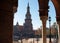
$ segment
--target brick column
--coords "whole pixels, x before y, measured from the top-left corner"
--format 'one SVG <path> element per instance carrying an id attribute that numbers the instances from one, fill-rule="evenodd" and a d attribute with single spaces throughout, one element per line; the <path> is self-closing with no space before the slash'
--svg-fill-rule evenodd
<path id="1" fill-rule="evenodd" d="M 58 22 L 57 20 L 58 26 L 59 24 L 58 33 L 58 43 L 60 43 L 60 21 Z"/>
<path id="2" fill-rule="evenodd" d="M 60 21 L 57 21 L 58 25 L 59 25 L 58 32 L 58 43 L 60 43 Z"/>
<path id="3" fill-rule="evenodd" d="M 14 15 L 13 12 L 16 11 L 14 9 L 16 9 L 17 6 L 17 2 L 18 0 L 14 0 L 13 2 L 12 0 L 2 0 L 0 1 L 0 43 L 13 43 L 13 17 Z M 16 6 L 16 7 L 13 7 L 13 6 Z M 13 8 L 15 8 L 13 9 Z"/>
<path id="4" fill-rule="evenodd" d="M 60 16 L 57 16 L 56 20 L 57 19 L 58 26 L 59 24 L 58 33 L 58 43 L 60 43 Z"/>
<path id="5" fill-rule="evenodd" d="M 40 9 L 39 9 L 39 15 L 41 20 L 42 20 L 43 28 L 42 30 L 43 43 L 46 43 L 46 22 L 48 18 L 48 6 L 47 7 L 43 5 L 43 6 L 40 6 Z M 44 4 L 44 3 L 43 4 Z M 43 6 L 44 6 L 44 7 Z"/>
<path id="6" fill-rule="evenodd" d="M 42 21 L 43 27 L 42 31 L 43 43 L 46 43 L 46 22 L 48 18 L 48 8 L 49 10 L 48 4 L 49 0 L 38 0 L 39 6 L 39 14 L 40 18 Z"/>
<path id="7" fill-rule="evenodd" d="M 42 33 L 43 43 L 46 43 L 46 25 L 47 17 L 46 16 L 42 16 L 41 18 L 43 26 Z"/>
<path id="8" fill-rule="evenodd" d="M 13 13 L 9 12 L 5 12 L 1 11 L 0 14 L 0 43 L 12 43 L 13 41 L 13 36 L 12 38 L 13 30 Z"/>

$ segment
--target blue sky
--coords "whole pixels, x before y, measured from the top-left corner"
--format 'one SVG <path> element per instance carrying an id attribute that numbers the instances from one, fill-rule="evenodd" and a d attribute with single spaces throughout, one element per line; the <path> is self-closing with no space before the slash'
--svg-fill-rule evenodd
<path id="1" fill-rule="evenodd" d="M 26 16 L 28 2 L 29 2 L 30 10 L 32 20 L 33 28 L 36 29 L 40 27 L 41 25 L 42 27 L 42 23 L 39 17 L 39 11 L 38 13 L 39 8 L 38 1 L 36 0 L 18 0 L 18 6 L 16 14 L 15 12 L 14 18 L 13 25 L 17 25 L 16 24 L 18 21 L 19 25 L 23 25 L 24 22 L 25 24 L 25 14 Z M 50 6 L 49 10 L 48 15 L 51 16 L 51 26 L 55 21 L 56 23 L 56 17 L 55 19 L 56 15 L 53 3 L 50 1 L 49 2 L 49 6 Z M 47 19 L 46 27 L 49 27 L 49 21 Z"/>

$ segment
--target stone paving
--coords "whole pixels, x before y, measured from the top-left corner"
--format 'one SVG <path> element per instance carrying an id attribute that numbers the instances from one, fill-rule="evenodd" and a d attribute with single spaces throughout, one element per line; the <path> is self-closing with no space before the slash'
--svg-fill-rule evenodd
<path id="1" fill-rule="evenodd" d="M 23 39 L 23 43 L 33 43 L 33 38 L 28 38 L 30 39 Z M 41 38 L 40 37 L 38 43 L 43 43 L 43 39 Z M 13 41 L 13 43 L 21 43 L 21 40 L 17 40 L 19 41 Z M 37 39 L 35 37 L 34 39 L 34 43 L 37 43 Z M 46 42 L 49 43 L 49 38 L 48 39 L 47 37 Z M 54 40 L 55 39 L 52 39 L 52 43 Z"/>

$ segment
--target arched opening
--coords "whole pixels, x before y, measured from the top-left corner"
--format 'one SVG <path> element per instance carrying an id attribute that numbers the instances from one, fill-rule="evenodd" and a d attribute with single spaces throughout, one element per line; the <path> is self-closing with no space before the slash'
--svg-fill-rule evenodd
<path id="1" fill-rule="evenodd" d="M 16 23 L 18 21 L 20 25 L 20 24 L 23 25 L 25 16 L 24 14 L 26 14 L 26 7 L 27 7 L 27 3 L 28 3 L 28 1 L 22 1 L 22 2 L 21 1 L 17 1 L 22 4 L 18 4 L 18 6 L 21 6 L 21 7 L 18 7 L 18 10 L 17 13 L 15 14 L 16 18 L 18 18 L 18 19 L 16 19 L 15 23 L 14 23 L 14 26 Z M 30 7 L 31 7 L 31 14 L 32 14 L 32 18 L 34 21 L 32 21 L 33 25 L 35 25 L 35 28 L 36 28 L 36 26 L 38 26 L 40 28 L 41 25 L 42 25 L 42 22 L 40 20 L 36 20 L 40 18 L 38 17 L 39 15 L 38 15 L 38 11 L 37 10 L 38 10 L 38 7 L 36 7 L 36 3 L 31 2 L 31 0 L 29 2 L 30 3 Z M 56 18 L 55 18 L 56 17 L 55 8 L 53 4 L 51 1 L 49 1 L 49 6 L 51 7 L 49 8 L 49 16 L 51 16 L 51 25 L 53 25 L 54 22 L 56 22 Z M 46 27 L 49 27 L 49 21 L 47 21 L 47 24 Z M 34 23 L 37 23 L 37 25 L 34 24 Z M 24 2 L 23 4 L 22 2 Z M 24 8 L 22 9 L 22 7 Z M 40 23 L 38 23 L 40 21 Z M 26 3 L 24 4 L 24 3 Z M 26 6 L 24 7 L 24 6 Z M 35 10 L 33 11 L 33 10 Z M 22 12 L 24 12 L 22 13 Z M 25 13 L 23 14 L 23 13 Z M 22 22 L 20 23 L 20 22 Z M 33 4 L 32 4 L 33 3 Z M 21 6 L 22 5 L 22 6 Z M 34 5 L 34 6 L 33 6 Z M 37 5 L 38 6 L 38 5 Z M 32 6 L 33 6 L 33 7 Z M 34 7 L 35 6 L 35 7 Z M 23 22 L 22 21 L 23 21 Z M 34 27 L 34 26 L 33 26 Z M 42 28 L 42 27 L 41 28 Z"/>
<path id="2" fill-rule="evenodd" d="M 52 40 L 57 39 L 58 36 L 55 36 L 58 35 L 58 25 L 57 25 L 57 21 L 56 21 L 56 9 L 54 3 L 51 0 L 49 0 L 49 12 L 48 12 L 48 20 L 47 20 L 47 25 L 46 25 L 48 28 L 51 29 L 51 34 L 49 32 L 47 32 L 47 37 L 49 37 L 49 39 L 47 39 L 47 43 L 48 43 L 48 40 L 50 41 L 50 36 L 51 36 L 51 40 L 53 42 L 56 42 Z M 49 24 L 49 17 L 51 17 L 51 20 L 50 21 L 52 22 Z M 48 36 L 48 33 L 50 34 L 50 36 Z M 48 29 L 47 30 L 48 31 Z M 50 25 L 50 26 L 49 25 Z M 50 31 L 50 30 L 49 30 Z M 57 41 L 57 40 L 56 41 Z"/>
<path id="3" fill-rule="evenodd" d="M 25 22 L 26 17 L 25 17 L 27 10 L 28 1 L 26 0 L 19 0 L 18 2 L 18 6 L 17 11 L 14 16 L 14 24 L 12 25 L 15 25 L 14 28 L 17 28 L 15 27 L 16 25 L 16 23 L 20 26 L 22 25 L 22 27 Z M 29 4 L 31 17 L 32 21 L 33 27 L 34 30 L 32 31 L 38 30 L 36 29 L 40 29 L 41 24 L 42 24 L 39 17 L 38 12 L 38 2 L 39 1 L 35 0 L 35 3 L 34 0 L 29 0 Z M 15 34 L 18 35 L 18 34 L 19 33 Z M 17 37 L 19 36 L 14 36 Z M 18 31 L 17 29 L 16 31 Z M 34 5 L 34 6 L 33 7 L 33 5 Z M 18 22 L 19 23 L 17 23 L 17 22 Z M 36 40 L 36 42 L 37 42 L 37 41 Z"/>
<path id="4" fill-rule="evenodd" d="M 51 24 L 52 26 L 55 21 L 56 23 L 56 12 L 55 7 L 52 1 L 49 1 L 49 5 L 48 3 L 49 7 L 48 18 L 50 15 L 51 19 Z M 49 27 L 49 26 L 50 25 L 46 26 Z M 48 22 L 48 24 L 49 24 L 49 23 Z"/>

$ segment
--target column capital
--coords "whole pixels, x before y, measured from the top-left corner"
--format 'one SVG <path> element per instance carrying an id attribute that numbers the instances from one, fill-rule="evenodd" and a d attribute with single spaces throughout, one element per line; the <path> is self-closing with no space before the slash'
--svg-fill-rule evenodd
<path id="1" fill-rule="evenodd" d="M 15 6 L 13 6 L 13 13 L 17 12 L 17 7 Z"/>
<path id="2" fill-rule="evenodd" d="M 57 20 L 57 22 L 60 26 L 60 16 L 57 16 L 56 18 Z"/>
<path id="3" fill-rule="evenodd" d="M 49 18 L 46 16 L 40 16 L 40 19 L 43 21 L 45 21 Z"/>
<path id="4" fill-rule="evenodd" d="M 57 24 L 60 25 L 60 21 L 57 21 Z"/>
<path id="5" fill-rule="evenodd" d="M 56 16 L 57 21 L 60 21 L 60 16 Z"/>
<path id="6" fill-rule="evenodd" d="M 49 13 L 48 9 L 39 9 L 38 12 L 39 12 L 39 16 L 48 16 L 48 11 Z"/>
<path id="7" fill-rule="evenodd" d="M 13 0 L 13 13 L 17 12 L 18 2 L 18 0 Z"/>

